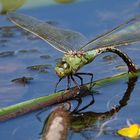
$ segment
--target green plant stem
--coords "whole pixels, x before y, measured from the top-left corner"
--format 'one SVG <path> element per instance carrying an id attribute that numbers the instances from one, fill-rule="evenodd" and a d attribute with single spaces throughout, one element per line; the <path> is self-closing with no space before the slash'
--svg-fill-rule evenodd
<path id="1" fill-rule="evenodd" d="M 79 89 L 75 87 L 73 90 L 66 90 L 68 91 L 63 90 L 58 92 L 37 98 L 22 102 L 23 103 L 20 103 L 6 107 L 0 109 L 0 121 L 4 121 L 11 118 L 16 117 L 20 115 L 22 115 L 26 113 L 40 109 L 48 106 L 63 102 L 70 99 L 71 99 L 78 95 Z M 137 73 L 129 73 L 131 74 L 125 73 L 119 74 L 114 76 L 105 78 L 100 80 L 94 81 L 92 84 L 93 87 L 94 85 L 94 88 L 100 87 L 107 84 L 120 80 L 126 78 L 130 77 L 139 76 L 140 74 L 140 68 L 139 70 L 138 68 Z M 80 95 L 86 95 L 86 90 L 88 90 L 84 88 L 89 88 L 90 84 L 91 83 L 88 83 L 84 85 L 86 87 L 82 87 L 81 86 L 81 91 Z"/>

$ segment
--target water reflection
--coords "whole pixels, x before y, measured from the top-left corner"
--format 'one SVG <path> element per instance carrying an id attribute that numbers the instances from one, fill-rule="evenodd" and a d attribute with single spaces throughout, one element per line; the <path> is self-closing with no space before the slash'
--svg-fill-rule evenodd
<path id="1" fill-rule="evenodd" d="M 76 114 L 72 114 L 71 117 L 71 128 L 74 132 L 81 133 L 81 135 L 86 136 L 87 136 L 86 133 L 87 131 L 87 134 L 89 129 L 86 128 L 91 128 L 92 134 L 94 130 L 95 131 L 99 131 L 99 130 L 102 124 L 108 120 L 114 115 L 120 111 L 121 109 L 127 105 L 130 98 L 132 92 L 133 92 L 137 79 L 137 77 L 133 77 L 135 78 L 129 78 L 128 85 L 128 86 L 125 92 L 124 91 L 124 96 L 122 98 L 119 102 L 119 104 L 114 107 L 110 110 L 105 112 L 91 112 L 93 111 L 87 112 L 83 112 Z M 100 123 L 101 125 L 99 125 Z M 84 135 L 83 134 L 84 131 Z M 85 138 L 87 139 L 87 137 Z"/>
<path id="2" fill-rule="evenodd" d="M 103 128 L 101 130 L 101 127 L 105 127 L 104 124 L 108 121 L 109 122 L 113 121 L 110 119 L 124 107 L 127 105 L 130 98 L 132 92 L 133 92 L 137 79 L 137 77 L 132 77 L 134 78 L 129 78 L 128 85 L 126 90 L 122 98 L 119 102 L 120 103 L 108 111 L 102 112 L 95 112 L 91 111 L 87 112 L 80 112 L 83 110 L 79 110 L 79 112 L 77 113 L 69 112 L 69 118 L 66 118 L 69 120 L 70 118 L 70 127 L 72 131 L 78 133 L 87 140 L 93 138 L 93 140 L 96 136 L 100 136 L 98 135 Z M 49 114 L 47 118 L 44 122 L 42 132 L 43 132 L 45 126 L 45 129 L 47 125 L 47 128 L 50 123 L 48 118 L 51 116 Z M 103 130 L 107 132 L 104 133 L 109 133 L 110 131 L 107 129 Z M 111 132 L 112 133 L 115 135 L 115 132 Z M 91 131 L 91 135 L 89 134 Z M 90 136 L 93 135 L 92 137 Z M 61 116 L 62 118 L 62 115 Z"/>
<path id="3" fill-rule="evenodd" d="M 73 132 L 80 133 L 80 135 L 86 139 L 96 138 L 95 137 L 95 136 L 99 136 L 98 134 L 102 135 L 101 134 L 103 128 L 101 130 L 101 127 L 106 127 L 104 125 L 108 120 L 108 122 L 110 121 L 111 122 L 113 120 L 109 120 L 124 107 L 126 106 L 130 98 L 132 92 L 133 92 L 137 79 L 137 77 L 132 77 L 134 78 L 129 78 L 128 85 L 126 90 L 122 98 L 119 102 L 120 103 L 108 111 L 104 112 L 95 112 L 91 111 L 87 112 L 80 112 L 82 111 L 80 108 L 79 113 L 77 110 L 77 113 L 69 112 L 69 118 L 67 119 L 70 119 L 70 127 Z M 49 114 L 48 116 L 44 123 L 42 131 L 43 133 L 45 127 L 49 125 L 49 119 L 47 119 L 51 116 Z M 105 129 L 104 131 L 106 134 L 109 133 L 108 129 Z M 90 131 L 93 136 L 89 135 Z M 116 132 L 110 132 L 112 133 L 114 134 Z M 96 134 L 94 133 L 97 132 Z M 91 105 L 93 105 L 92 103 Z M 42 133 L 41 134 L 42 136 Z"/>

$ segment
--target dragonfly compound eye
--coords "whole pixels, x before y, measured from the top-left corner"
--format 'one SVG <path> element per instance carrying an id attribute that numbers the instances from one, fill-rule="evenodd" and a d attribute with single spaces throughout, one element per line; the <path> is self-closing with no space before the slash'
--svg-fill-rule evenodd
<path id="1" fill-rule="evenodd" d="M 67 62 L 63 61 L 59 62 L 56 64 L 55 70 L 57 74 L 60 78 L 65 77 L 73 72 L 72 71 L 72 70 L 70 66 Z"/>

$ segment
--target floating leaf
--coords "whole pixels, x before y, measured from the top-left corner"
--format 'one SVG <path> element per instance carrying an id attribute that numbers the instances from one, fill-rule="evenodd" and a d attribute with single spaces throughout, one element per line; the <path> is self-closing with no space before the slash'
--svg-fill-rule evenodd
<path id="1" fill-rule="evenodd" d="M 20 53 L 27 53 L 29 51 L 27 50 L 22 49 L 22 50 L 17 51 Z"/>
<path id="2" fill-rule="evenodd" d="M 41 55 L 40 58 L 46 59 L 50 59 L 52 57 L 49 55 Z"/>
<path id="3" fill-rule="evenodd" d="M 40 65 L 36 65 L 27 67 L 27 69 L 34 70 L 36 70 L 40 72 L 49 72 L 47 70 L 49 69 L 51 65 L 47 64 L 44 64 Z"/>
<path id="4" fill-rule="evenodd" d="M 103 60 L 106 61 L 112 61 L 116 59 L 117 57 L 117 55 L 115 54 L 113 55 L 107 55 L 103 57 Z"/>
<path id="5" fill-rule="evenodd" d="M 34 53 L 38 52 L 38 49 L 33 49 L 27 50 L 23 49 L 18 51 L 20 53 Z"/>
<path id="6" fill-rule="evenodd" d="M 13 51 L 7 51 L 3 52 L 0 52 L 0 57 L 2 57 L 11 56 L 15 54 L 15 52 Z"/>
<path id="7" fill-rule="evenodd" d="M 123 128 L 117 131 L 118 134 L 123 136 L 135 139 L 140 138 L 140 125 L 136 124 L 133 124 L 128 127 L 124 128 Z"/>

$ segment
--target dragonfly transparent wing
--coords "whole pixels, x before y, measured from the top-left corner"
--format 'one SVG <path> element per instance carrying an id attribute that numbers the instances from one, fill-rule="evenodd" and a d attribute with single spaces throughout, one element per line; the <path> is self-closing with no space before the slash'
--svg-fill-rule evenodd
<path id="1" fill-rule="evenodd" d="M 126 23 L 121 24 L 112 30 L 102 35 L 101 35 L 87 43 L 86 45 L 81 48 L 81 49 L 86 51 L 88 50 L 95 49 L 103 47 L 117 47 L 125 45 L 127 45 L 140 41 L 140 15 L 138 16 L 137 16 L 132 19 L 125 22 Z"/>
<path id="2" fill-rule="evenodd" d="M 80 33 L 69 30 L 61 29 L 51 25 L 47 23 L 37 19 L 23 14 L 13 12 L 8 14 L 8 18 L 14 23 L 20 27 L 30 32 L 39 37 L 50 44 L 51 46 L 60 51 L 64 53 L 68 52 L 69 51 L 79 49 L 77 48 L 81 47 L 87 43 L 87 39 L 81 34 Z"/>

